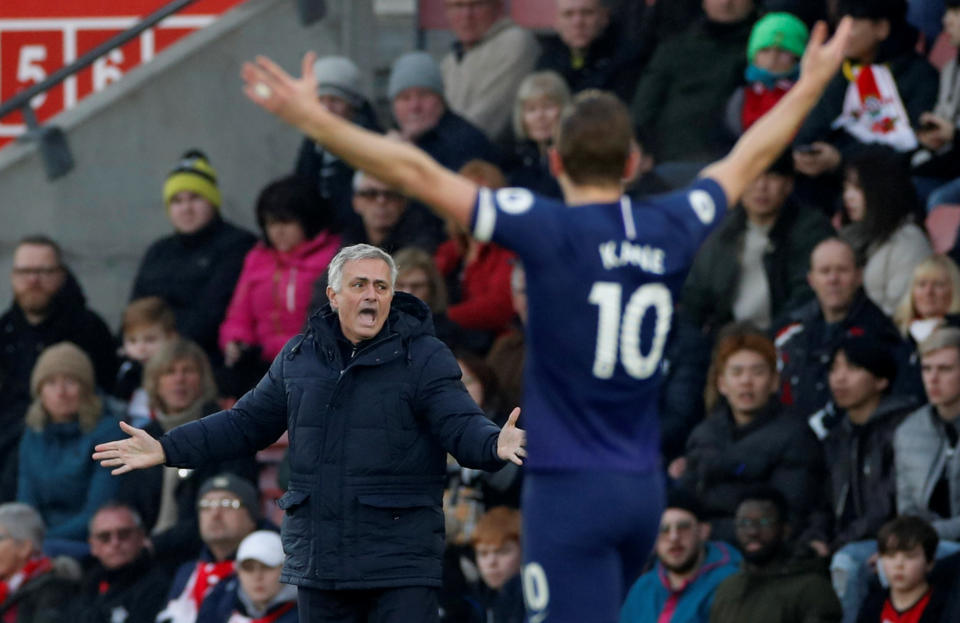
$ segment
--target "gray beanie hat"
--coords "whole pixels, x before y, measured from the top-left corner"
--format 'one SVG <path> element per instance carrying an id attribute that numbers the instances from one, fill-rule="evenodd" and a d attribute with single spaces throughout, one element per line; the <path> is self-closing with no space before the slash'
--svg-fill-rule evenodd
<path id="1" fill-rule="evenodd" d="M 259 496 L 256 488 L 249 481 L 234 474 L 225 472 L 208 479 L 202 484 L 197 496 L 198 501 L 211 491 L 220 490 L 232 493 L 238 498 L 255 523 L 260 519 L 260 513 Z"/>
<path id="2" fill-rule="evenodd" d="M 444 92 L 443 79 L 439 67 L 434 59 L 427 52 L 410 52 L 397 59 L 392 68 L 389 78 L 387 91 L 389 99 L 393 100 L 400 92 L 409 88 L 419 87 L 430 90 L 443 97 Z"/>
<path id="3" fill-rule="evenodd" d="M 313 68 L 314 75 L 317 82 L 317 96 L 327 95 L 339 97 L 347 101 L 354 107 L 360 106 L 365 98 L 360 87 L 360 71 L 354 62 L 348 58 L 341 56 L 326 56 L 315 61 Z"/>

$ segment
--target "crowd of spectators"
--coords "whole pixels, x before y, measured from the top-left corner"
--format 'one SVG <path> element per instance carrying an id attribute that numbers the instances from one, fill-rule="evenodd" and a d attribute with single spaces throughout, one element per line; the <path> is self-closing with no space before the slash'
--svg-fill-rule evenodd
<path id="1" fill-rule="evenodd" d="M 555 28 L 536 34 L 510 21 L 502 0 L 444 0 L 454 45 L 441 62 L 416 50 L 394 60 L 386 87 L 391 119 L 378 119 L 353 60 L 335 55 L 316 60 L 317 98 L 336 115 L 420 147 L 443 165 L 491 188 L 517 186 L 560 197 L 552 171 L 552 137 L 570 99 L 588 88 L 613 91 L 632 111 L 642 172 L 624 185 L 632 198 L 679 187 L 728 150 L 739 135 L 793 87 L 813 20 L 851 16 L 855 24 L 845 64 L 784 154 L 757 179 L 697 254 L 683 290 L 663 363 L 661 410 L 663 469 L 670 494 L 648 571 L 636 581 L 622 610 L 621 623 L 708 621 L 960 621 L 960 453 L 960 247 L 936 250 L 925 228 L 926 215 L 960 199 L 960 161 L 954 140 L 960 119 L 960 72 L 956 55 L 934 69 L 930 23 L 910 25 L 907 0 L 650 0 L 646 1 L 556 0 Z M 364 241 L 396 257 L 397 288 L 427 302 L 436 334 L 455 351 L 467 391 L 491 420 L 502 425 L 523 398 L 527 278 L 514 254 L 492 243 L 481 243 L 381 181 L 356 170 L 304 137 L 290 176 L 271 181 L 251 200 L 258 235 L 225 221 L 213 158 L 189 148 L 158 185 L 173 231 L 145 248 L 118 336 L 90 309 L 57 241 L 38 234 L 21 239 L 13 255 L 13 302 L 0 319 L 0 614 L 4 621 L 163 622 L 296 621 L 296 590 L 279 582 L 283 556 L 268 492 L 285 486 L 254 457 L 191 470 L 162 467 L 117 477 L 89 460 L 95 444 L 121 437 L 120 420 L 155 435 L 228 406 L 256 383 L 272 360 L 325 301 L 326 268 L 337 249 Z M 441 603 L 444 622 L 522 622 L 520 499 L 524 471 L 511 463 L 494 474 L 463 468 L 450 458 L 445 503 L 447 546 Z M 960 0 L 944 0 L 942 38 L 960 45 Z"/>

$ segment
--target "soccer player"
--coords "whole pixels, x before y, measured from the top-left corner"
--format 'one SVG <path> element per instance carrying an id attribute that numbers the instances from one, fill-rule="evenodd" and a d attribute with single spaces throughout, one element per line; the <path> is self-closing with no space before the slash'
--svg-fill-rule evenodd
<path id="1" fill-rule="evenodd" d="M 637 165 L 628 111 L 614 96 L 593 92 L 580 95 L 561 122 L 549 163 L 563 190 L 566 205 L 519 189 L 487 190 L 442 167 L 417 148 L 376 135 L 330 114 L 316 102 L 311 53 L 303 58 L 302 77 L 296 80 L 264 56 L 244 65 L 245 92 L 251 100 L 296 127 L 335 154 L 468 228 L 480 241 L 492 240 L 517 252 L 526 267 L 529 304 L 529 341 L 524 410 L 528 434 L 528 472 L 524 490 L 524 593 L 531 622 L 615 622 L 626 589 L 638 575 L 655 539 L 664 497 L 659 467 L 657 404 L 659 368 L 678 293 L 699 244 L 718 223 L 727 206 L 736 203 L 746 186 L 779 156 L 840 65 L 851 23 L 845 19 L 829 43 L 825 23 L 816 27 L 803 60 L 801 78 L 770 113 L 756 122 L 726 157 L 707 167 L 688 189 L 637 204 L 622 196 L 622 179 L 630 178 Z"/>

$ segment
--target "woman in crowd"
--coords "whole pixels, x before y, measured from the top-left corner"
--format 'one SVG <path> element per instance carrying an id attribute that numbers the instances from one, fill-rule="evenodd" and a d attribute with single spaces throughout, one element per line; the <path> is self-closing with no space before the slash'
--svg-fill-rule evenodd
<path id="1" fill-rule="evenodd" d="M 569 104 L 571 96 L 568 86 L 560 75 L 552 71 L 540 71 L 529 74 L 522 82 L 518 90 L 513 112 L 513 130 L 516 141 L 513 157 L 508 167 L 511 186 L 524 187 L 542 195 L 558 198 L 563 197 L 559 186 L 549 171 L 547 154 L 564 108 Z"/>
<path id="2" fill-rule="evenodd" d="M 151 538 L 157 557 L 163 559 L 184 560 L 195 556 L 201 544 L 197 530 L 196 500 L 200 485 L 210 477 L 223 472 L 232 472 L 255 483 L 256 467 L 253 457 L 209 464 L 198 470 L 188 470 L 159 466 L 136 474 L 137 485 L 125 487 L 122 498 L 141 513 L 146 529 L 153 529 Z M 177 339 L 167 344 L 151 358 L 145 369 L 144 382 L 151 410 L 151 423 L 144 429 L 156 438 L 175 427 L 220 410 L 215 400 L 217 392 L 209 362 L 200 347 L 189 340 Z"/>
<path id="3" fill-rule="evenodd" d="M 496 335 L 507 329 L 513 316 L 511 301 L 510 277 L 515 254 L 493 242 L 480 242 L 449 218 L 446 223 L 449 239 L 438 247 L 434 256 L 435 262 L 446 283 L 449 303 L 447 315 L 451 321 L 464 330 L 478 334 L 487 333 L 487 338 L 478 352 L 485 355 Z M 505 180 L 499 168 L 485 161 L 475 160 L 466 163 L 458 173 L 482 186 L 493 189 L 503 188 Z"/>
<path id="4" fill-rule="evenodd" d="M 61 623 L 67 619 L 70 604 L 78 589 L 80 577 L 80 568 L 76 563 L 64 558 L 52 559 L 43 555 L 46 528 L 40 515 L 26 503 L 7 503 L 0 506 L 0 619 L 5 623 Z"/>
<path id="5" fill-rule="evenodd" d="M 920 362 L 916 347 L 938 327 L 945 325 L 960 326 L 960 269 L 947 255 L 935 254 L 918 264 L 914 270 L 908 290 L 896 308 L 893 318 L 909 346 L 910 353 L 907 367 L 899 372 L 895 388 L 896 393 L 906 393 L 916 396 L 922 403 L 926 400 L 920 374 Z"/>
<path id="6" fill-rule="evenodd" d="M 71 342 L 62 342 L 44 349 L 31 373 L 31 389 L 33 401 L 25 417 L 26 428 L 20 443 L 17 500 L 29 505 L 38 511 L 47 526 L 48 552 L 81 554 L 85 551 L 88 523 L 97 508 L 115 496 L 122 481 L 110 476 L 109 472 L 98 467 L 89 459 L 95 445 L 121 438 L 118 415 L 107 411 L 95 391 L 94 370 L 89 357 Z"/>
<path id="7" fill-rule="evenodd" d="M 300 331 L 306 319 L 312 284 L 324 271 L 340 246 L 340 238 L 327 229 L 329 214 L 313 185 L 297 177 L 285 177 L 270 184 L 260 193 L 256 207 L 256 218 L 263 238 L 247 255 L 224 321 L 220 328 L 219 342 L 224 354 L 224 363 L 247 381 L 244 390 L 257 381 L 286 342 Z M 247 369 L 252 374 L 242 374 Z"/>
<path id="8" fill-rule="evenodd" d="M 166 301 L 174 311 L 178 333 L 199 344 L 215 364 L 219 366 L 221 354 L 217 344 L 218 331 L 243 265 L 244 256 L 256 241 L 254 235 L 225 221 L 220 214 L 221 196 L 215 171 L 204 154 L 196 149 L 185 153 L 166 179 L 163 188 L 163 199 L 174 233 L 156 240 L 147 250 L 138 269 L 130 300 L 148 296 L 158 296 Z"/>
<path id="9" fill-rule="evenodd" d="M 907 169 L 900 156 L 882 148 L 870 148 L 852 158 L 846 168 L 842 200 L 843 204 L 841 236 L 848 240 L 858 252 L 859 259 L 864 265 L 863 282 L 866 293 L 886 314 L 891 315 L 906 292 L 915 267 L 930 256 L 933 252 L 924 232 L 914 221 L 918 211 L 918 203 Z"/>

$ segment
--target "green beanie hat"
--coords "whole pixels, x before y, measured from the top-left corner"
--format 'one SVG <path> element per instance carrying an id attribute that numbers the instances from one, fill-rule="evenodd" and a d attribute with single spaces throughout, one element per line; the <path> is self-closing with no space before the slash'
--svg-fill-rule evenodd
<path id="1" fill-rule="evenodd" d="M 176 166 L 167 177 L 163 187 L 163 195 L 164 205 L 168 207 L 173 197 L 181 191 L 190 191 L 207 199 L 217 209 L 221 204 L 221 196 L 217 183 L 217 175 L 204 153 L 194 148 L 186 152 Z"/>
<path id="2" fill-rule="evenodd" d="M 808 29 L 804 22 L 792 14 L 784 12 L 774 12 L 766 15 L 755 23 L 750 36 L 747 51 L 747 61 L 752 63 L 757 52 L 763 48 L 776 47 L 789 51 L 799 58 L 803 55 L 809 35 Z"/>

